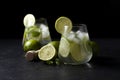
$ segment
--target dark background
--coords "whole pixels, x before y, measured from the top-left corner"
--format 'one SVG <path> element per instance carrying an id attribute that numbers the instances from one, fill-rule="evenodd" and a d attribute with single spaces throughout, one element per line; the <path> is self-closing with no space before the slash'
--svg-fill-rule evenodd
<path id="1" fill-rule="evenodd" d="M 60 35 L 55 31 L 54 26 L 55 21 L 58 17 L 63 16 L 69 17 L 73 22 L 74 23 L 83 23 L 87 25 L 88 27 L 88 31 L 91 38 L 120 38 L 120 28 L 119 30 L 120 22 L 120 11 L 119 13 L 120 7 L 120 2 L 117 0 L 98 1 L 91 1 L 81 0 L 78 2 L 71 1 L 67 2 L 59 1 L 55 1 L 51 2 L 47 1 L 41 2 L 41 1 L 23 0 L 25 1 L 14 1 L 13 3 L 11 2 L 7 5 L 3 4 L 1 11 L 1 27 L 0 36 L 1 40 L 3 38 L 22 39 L 23 34 L 24 30 L 23 19 L 26 14 L 31 13 L 36 17 L 36 19 L 43 17 L 47 19 L 49 28 L 50 28 L 51 33 L 50 31 L 52 37 L 54 38 L 56 37 L 57 39 Z"/>
<path id="2" fill-rule="evenodd" d="M 120 80 L 120 46 L 119 48 L 120 42 L 120 31 L 119 26 L 120 28 L 120 2 L 117 0 L 103 0 L 105 1 L 99 0 L 94 0 L 96 1 L 90 0 L 89 1 L 83 0 L 78 0 L 78 2 L 70 0 L 68 1 L 56 0 L 42 1 L 41 3 L 41 0 L 37 1 L 33 0 L 26 0 L 22 1 L 18 0 L 8 0 L 4 0 L 4 2 L 0 2 L 0 55 L 0 80 L 51 80 L 55 79 L 56 80 Z M 34 14 L 36 18 L 44 17 L 47 18 L 49 27 L 50 29 L 52 38 L 56 38 L 60 37 L 54 28 L 55 20 L 60 16 L 66 16 L 70 18 L 73 22 L 74 23 L 84 23 L 87 25 L 89 34 L 91 38 L 101 38 L 99 39 L 93 39 L 99 44 L 100 48 L 100 52 L 93 57 L 89 64 L 77 66 L 69 66 L 65 65 L 57 66 L 45 65 L 38 62 L 28 62 L 25 60 L 22 48 L 21 42 L 23 35 L 24 30 L 23 21 L 24 16 L 29 13 L 30 13 Z M 108 39 L 103 39 L 106 38 Z M 116 38 L 118 39 L 113 39 Z M 20 40 L 15 40 L 18 39 Z"/>

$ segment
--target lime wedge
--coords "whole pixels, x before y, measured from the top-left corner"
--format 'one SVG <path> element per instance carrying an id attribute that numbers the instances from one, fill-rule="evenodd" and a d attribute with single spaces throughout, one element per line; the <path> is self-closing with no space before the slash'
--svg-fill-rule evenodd
<path id="1" fill-rule="evenodd" d="M 54 41 L 53 43 L 53 41 L 45 45 L 41 48 L 40 49 L 38 52 L 38 58 L 43 61 L 48 61 L 54 59 L 57 55 L 58 43 L 59 45 L 58 41 Z"/>
<path id="2" fill-rule="evenodd" d="M 83 53 L 81 53 L 81 46 L 79 44 L 72 42 L 70 47 L 70 51 L 72 59 L 77 62 L 81 61 L 84 56 L 83 57 Z"/>
<path id="3" fill-rule="evenodd" d="M 94 57 L 96 57 L 98 55 L 99 51 L 99 49 L 100 49 L 98 44 L 96 43 L 98 42 L 92 41 L 88 41 L 88 45 L 92 48 L 93 56 Z"/>
<path id="4" fill-rule="evenodd" d="M 36 37 L 40 35 L 41 31 L 39 27 L 35 26 L 31 26 L 28 30 L 28 34 L 33 37 Z"/>
<path id="5" fill-rule="evenodd" d="M 67 57 L 69 55 L 70 51 L 70 44 L 66 38 L 62 37 L 61 38 L 59 46 L 59 50 L 58 53 L 63 57 Z"/>
<path id="6" fill-rule="evenodd" d="M 92 48 L 89 44 L 91 41 L 87 38 L 89 37 L 83 37 L 82 41 L 80 42 L 83 44 L 84 50 L 85 48 L 86 53 L 91 52 L 92 52 Z"/>
<path id="7" fill-rule="evenodd" d="M 65 34 L 70 32 L 72 28 L 72 21 L 67 17 L 62 16 L 58 18 L 55 23 L 55 28 L 58 33 L 65 35 Z"/>
<path id="8" fill-rule="evenodd" d="M 33 14 L 28 14 L 24 17 L 23 22 L 24 26 L 26 27 L 30 27 L 34 25 L 35 23 L 35 18 Z"/>

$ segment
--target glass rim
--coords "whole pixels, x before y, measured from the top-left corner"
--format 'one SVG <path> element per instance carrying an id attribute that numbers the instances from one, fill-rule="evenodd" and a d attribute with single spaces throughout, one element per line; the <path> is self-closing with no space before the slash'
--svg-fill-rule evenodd
<path id="1" fill-rule="evenodd" d="M 72 30 L 75 31 L 79 30 L 83 32 L 88 32 L 87 25 L 85 24 L 73 24 L 73 26 Z"/>

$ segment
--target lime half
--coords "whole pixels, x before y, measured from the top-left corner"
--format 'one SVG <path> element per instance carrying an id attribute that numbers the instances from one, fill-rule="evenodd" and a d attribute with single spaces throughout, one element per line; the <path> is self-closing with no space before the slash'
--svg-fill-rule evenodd
<path id="1" fill-rule="evenodd" d="M 23 22 L 24 26 L 26 27 L 30 27 L 34 25 L 35 23 L 35 18 L 33 14 L 28 14 L 24 17 Z"/>
<path id="2" fill-rule="evenodd" d="M 58 49 L 58 42 L 56 41 L 57 42 L 53 41 L 55 42 L 51 42 L 45 45 L 38 51 L 38 55 L 39 59 L 43 61 L 47 61 L 51 60 L 55 58 L 57 54 L 57 51 L 56 46 Z"/>
<path id="3" fill-rule="evenodd" d="M 58 18 L 55 23 L 55 28 L 57 32 L 64 35 L 65 34 L 70 32 L 72 28 L 72 21 L 67 17 L 62 16 Z"/>
<path id="4" fill-rule="evenodd" d="M 66 38 L 62 37 L 61 38 L 59 46 L 59 54 L 63 57 L 68 57 L 68 56 L 70 52 L 70 44 Z"/>
<path id="5" fill-rule="evenodd" d="M 38 41 L 34 39 L 29 39 L 31 40 L 26 41 L 24 45 L 24 51 L 26 52 L 30 50 L 36 50 L 40 48 L 41 47 L 39 42 Z"/>

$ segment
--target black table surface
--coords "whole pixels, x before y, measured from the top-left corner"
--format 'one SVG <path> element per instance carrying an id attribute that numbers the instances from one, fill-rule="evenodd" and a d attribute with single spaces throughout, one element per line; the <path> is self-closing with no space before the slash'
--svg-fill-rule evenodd
<path id="1" fill-rule="evenodd" d="M 0 80 L 120 80 L 120 43 L 120 39 L 106 39 L 99 38 L 95 39 L 92 39 L 97 42 L 100 48 L 100 51 L 96 58 L 92 58 L 90 62 L 82 65 L 72 66 L 74 65 L 61 65 L 57 66 L 47 65 L 41 62 L 29 62 L 24 58 L 24 54 L 25 54 L 22 49 L 22 45 L 21 42 L 23 42 L 19 39 L 0 39 Z"/>

